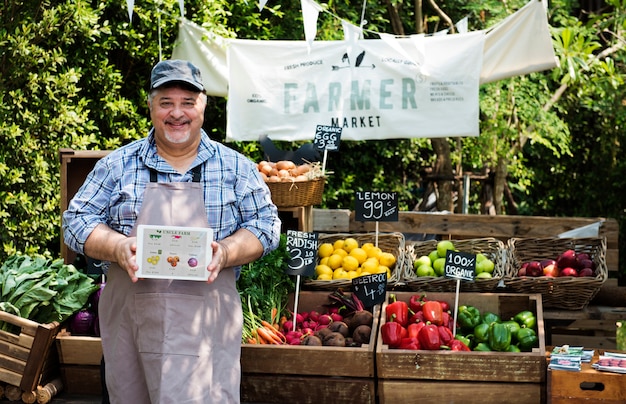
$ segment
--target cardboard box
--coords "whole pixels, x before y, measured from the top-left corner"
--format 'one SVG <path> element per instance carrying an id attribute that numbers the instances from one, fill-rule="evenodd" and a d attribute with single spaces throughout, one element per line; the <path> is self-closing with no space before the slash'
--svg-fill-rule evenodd
<path id="1" fill-rule="evenodd" d="M 282 403 L 297 400 L 306 395 L 308 402 L 359 403 L 375 403 L 376 398 L 375 385 L 375 348 L 381 306 L 376 306 L 373 312 L 374 318 L 370 343 L 357 347 L 301 346 L 278 345 L 256 345 L 246 344 L 242 345 L 241 365 L 242 369 L 242 401 L 247 402 Z M 327 295 L 331 292 L 304 291 L 299 294 L 298 312 L 314 310 L 326 312 L 324 305 L 330 302 Z"/>
<path id="2" fill-rule="evenodd" d="M 23 391 L 28 392 L 35 391 L 38 385 L 52 379 L 55 368 L 53 364 L 56 355 L 52 349 L 55 336 L 59 330 L 59 324 L 55 322 L 48 324 L 42 324 L 10 314 L 0 310 L 0 321 L 16 326 L 19 330 L 19 334 L 4 331 L 0 331 L 0 381 L 19 388 Z"/>
<path id="3" fill-rule="evenodd" d="M 503 318 L 511 318 L 520 311 L 530 310 L 536 313 L 539 345 L 530 352 L 513 353 L 505 352 L 468 352 L 390 349 L 388 345 L 383 344 L 380 331 L 376 347 L 376 360 L 379 395 L 382 403 L 408 400 L 410 392 L 427 391 L 424 396 L 442 395 L 447 402 L 449 394 L 456 395 L 464 402 L 470 402 L 473 397 L 482 402 L 490 402 L 483 397 L 502 397 L 502 393 L 516 398 L 516 402 L 542 402 L 546 370 L 545 355 L 545 339 L 541 300 L 541 295 L 500 294 L 494 293 L 461 293 L 459 297 L 459 305 L 471 305 L 477 307 L 481 312 L 490 311 L 498 314 Z M 455 293 L 433 292 L 426 295 L 430 299 L 447 301 L 454 307 Z M 397 299 L 408 302 L 409 298 L 418 292 L 396 292 Z M 380 323 L 381 327 L 385 322 L 385 316 L 381 314 Z M 380 310 L 383 314 L 387 306 L 386 302 Z M 483 393 L 474 394 L 477 388 Z"/>

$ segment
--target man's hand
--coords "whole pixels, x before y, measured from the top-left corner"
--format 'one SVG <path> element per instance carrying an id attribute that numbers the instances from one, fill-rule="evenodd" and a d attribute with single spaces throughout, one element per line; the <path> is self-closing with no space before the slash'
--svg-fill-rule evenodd
<path id="1" fill-rule="evenodd" d="M 209 277 L 207 281 L 209 283 L 214 282 L 218 275 L 221 270 L 227 266 L 229 253 L 227 245 L 224 243 L 214 241 L 211 243 L 212 253 L 212 259 L 207 268 L 209 272 Z"/>
<path id="2" fill-rule="evenodd" d="M 136 261 L 136 254 L 137 248 L 136 237 L 125 237 L 117 242 L 114 252 L 116 258 L 115 260 L 118 265 L 127 272 L 133 283 L 138 281 L 136 274 L 136 272 L 139 268 Z"/>
<path id="3" fill-rule="evenodd" d="M 132 282 L 137 282 L 136 272 L 138 269 L 136 258 L 137 242 L 136 237 L 129 237 L 115 231 L 103 224 L 99 224 L 94 229 L 85 242 L 84 251 L 85 255 L 95 259 L 113 262 L 117 263 L 121 268 L 127 272 Z"/>

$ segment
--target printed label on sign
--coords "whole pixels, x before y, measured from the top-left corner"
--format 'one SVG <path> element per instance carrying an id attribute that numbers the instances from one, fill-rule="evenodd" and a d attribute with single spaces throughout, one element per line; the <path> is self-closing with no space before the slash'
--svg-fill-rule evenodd
<path id="1" fill-rule="evenodd" d="M 393 192 L 363 191 L 359 191 L 355 193 L 355 221 L 398 221 L 398 202 L 397 193 Z"/>
<path id="2" fill-rule="evenodd" d="M 370 308 L 378 304 L 383 304 L 386 295 L 387 277 L 386 273 L 380 274 L 373 274 L 360 276 L 352 279 L 352 291 L 360 301 L 361 300 L 365 308 Z"/>
<path id="3" fill-rule="evenodd" d="M 287 249 L 290 255 L 290 260 L 284 272 L 289 275 L 314 276 L 315 272 L 316 258 L 318 246 L 318 234 L 291 230 L 287 230 Z"/>
<path id="4" fill-rule="evenodd" d="M 317 125 L 316 127 L 314 139 L 314 145 L 316 149 L 321 151 L 325 150 L 330 151 L 338 151 L 340 143 L 342 129 L 341 127 L 324 125 Z"/>
<path id="5" fill-rule="evenodd" d="M 475 277 L 476 255 L 468 253 L 459 252 L 448 250 L 446 253 L 446 258 L 444 270 L 444 277 L 451 278 L 473 281 Z"/>

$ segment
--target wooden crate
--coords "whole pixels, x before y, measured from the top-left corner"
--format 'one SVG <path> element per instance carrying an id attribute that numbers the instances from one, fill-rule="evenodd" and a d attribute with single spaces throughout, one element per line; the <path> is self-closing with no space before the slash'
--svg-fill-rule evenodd
<path id="1" fill-rule="evenodd" d="M 0 380 L 10 385 L 19 387 L 22 391 L 29 392 L 35 391 L 38 385 L 45 382 L 44 378 L 50 378 L 55 366 L 51 366 L 55 355 L 51 349 L 55 336 L 59 330 L 59 324 L 55 322 L 48 324 L 42 324 L 10 314 L 0 310 L 0 321 L 15 326 L 19 328 L 19 334 L 4 331 L 0 331 Z"/>
<path id="2" fill-rule="evenodd" d="M 468 382 L 468 391 L 477 383 L 520 383 L 539 384 L 544 383 L 546 374 L 544 322 L 542 312 L 541 295 L 533 294 L 461 293 L 459 299 L 459 304 L 476 306 L 481 312 L 488 311 L 497 313 L 503 318 L 510 318 L 522 310 L 530 310 L 536 314 L 539 346 L 530 352 L 465 352 L 391 349 L 382 342 L 382 337 L 379 331 L 376 349 L 377 376 L 380 383 L 389 380 L 418 381 L 422 383 L 427 381 Z M 455 293 L 427 293 L 427 298 L 447 301 L 454 305 Z M 397 300 L 407 301 L 416 292 L 396 292 Z M 385 323 L 385 316 L 381 316 L 380 325 Z M 387 303 L 385 303 L 380 311 L 384 313 Z M 414 384 L 416 389 L 421 384 Z M 532 386 L 533 390 L 540 386 Z"/>
<path id="3" fill-rule="evenodd" d="M 509 401 L 516 404 L 539 404 L 545 402 L 545 384 L 541 383 L 470 382 L 440 381 L 394 380 L 378 379 L 378 385 L 379 403 L 408 403 L 421 401 L 416 397 L 423 397 L 430 402 L 471 404 L 500 403 Z"/>
<path id="4" fill-rule="evenodd" d="M 78 336 L 72 336 L 63 329 L 56 337 L 56 348 L 59 360 L 61 377 L 64 386 L 64 390 L 70 394 L 77 394 L 98 395 L 102 394 L 101 376 L 100 367 L 102 356 L 102 347 L 100 337 Z"/>
<path id="5" fill-rule="evenodd" d="M 568 403 L 573 401 L 578 402 L 611 403 L 626 403 L 626 374 L 597 371 L 590 366 L 598 359 L 598 351 L 590 363 L 582 363 L 580 372 L 557 370 L 547 370 L 547 401 L 553 404 Z"/>
<path id="6" fill-rule="evenodd" d="M 274 345 L 259 345 L 243 344 L 241 356 L 242 380 L 241 387 L 242 401 L 249 402 L 278 403 L 288 402 L 297 399 L 298 402 L 374 403 L 376 398 L 375 389 L 375 347 L 381 306 L 376 306 L 373 311 L 374 318 L 370 343 L 357 347 L 304 346 Z M 314 310 L 325 312 L 324 304 L 330 303 L 327 291 L 302 291 L 299 296 L 298 312 Z M 293 295 L 288 307 L 293 308 Z"/>

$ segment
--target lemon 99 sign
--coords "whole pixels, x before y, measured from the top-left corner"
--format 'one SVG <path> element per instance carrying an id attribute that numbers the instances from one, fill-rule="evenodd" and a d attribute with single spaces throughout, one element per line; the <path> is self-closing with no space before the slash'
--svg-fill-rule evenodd
<path id="1" fill-rule="evenodd" d="M 398 204 L 397 193 L 392 192 L 364 191 L 360 191 L 355 193 L 355 221 L 398 221 Z"/>
<path id="2" fill-rule="evenodd" d="M 315 272 L 316 259 L 318 246 L 318 237 L 317 233 L 311 233 L 289 230 L 287 232 L 287 249 L 290 255 L 290 260 L 285 271 L 288 275 L 314 276 Z"/>

